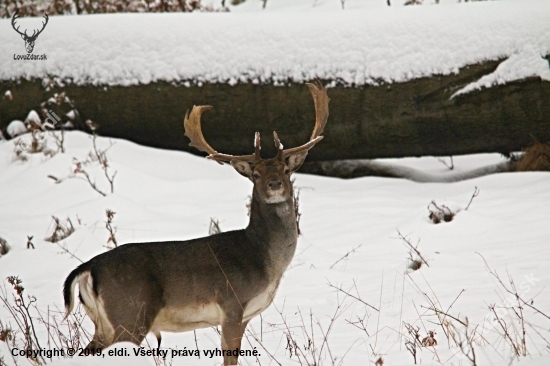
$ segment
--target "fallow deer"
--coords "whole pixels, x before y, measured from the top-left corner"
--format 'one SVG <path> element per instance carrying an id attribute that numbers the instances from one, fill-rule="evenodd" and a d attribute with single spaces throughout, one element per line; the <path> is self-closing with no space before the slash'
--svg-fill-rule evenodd
<path id="1" fill-rule="evenodd" d="M 260 134 L 255 134 L 255 154 L 236 156 L 218 153 L 206 141 L 201 130 L 201 114 L 212 106 L 194 106 L 184 119 L 185 135 L 191 140 L 190 145 L 209 154 L 207 157 L 221 164 L 230 163 L 237 172 L 254 182 L 249 224 L 245 229 L 226 232 L 194 240 L 127 244 L 97 256 L 73 270 L 65 280 L 63 291 L 67 317 L 73 309 L 75 286 L 79 284 L 80 300 L 95 325 L 95 334 L 87 349 L 104 348 L 120 341 L 129 341 L 139 345 L 149 332 L 154 332 L 160 342 L 160 332 L 180 332 L 221 325 L 222 351 L 240 349 L 242 336 L 249 321 L 268 307 L 272 302 L 283 274 L 292 260 L 296 249 L 298 234 L 294 202 L 293 188 L 290 177 L 302 164 L 309 150 L 323 138 L 322 134 L 328 118 L 328 97 L 325 89 L 317 79 L 315 84 L 307 84 L 314 100 L 316 119 L 310 141 L 300 147 L 284 149 L 275 131 L 274 139 L 278 152 L 275 158 L 265 159 L 260 158 Z M 224 365 L 237 365 L 238 355 L 224 353 Z"/>

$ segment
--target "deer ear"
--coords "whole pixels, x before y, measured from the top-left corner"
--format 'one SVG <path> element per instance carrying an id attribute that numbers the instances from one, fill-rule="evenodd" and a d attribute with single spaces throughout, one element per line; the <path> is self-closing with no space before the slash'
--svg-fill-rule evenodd
<path id="1" fill-rule="evenodd" d="M 307 151 L 302 151 L 294 154 L 287 157 L 286 162 L 291 172 L 294 172 L 298 170 L 306 159 L 308 151 L 306 150 Z"/>
<path id="2" fill-rule="evenodd" d="M 230 163 L 237 172 L 243 176 L 252 180 L 253 171 L 252 167 L 252 163 L 251 163 L 244 161 L 231 161 Z"/>

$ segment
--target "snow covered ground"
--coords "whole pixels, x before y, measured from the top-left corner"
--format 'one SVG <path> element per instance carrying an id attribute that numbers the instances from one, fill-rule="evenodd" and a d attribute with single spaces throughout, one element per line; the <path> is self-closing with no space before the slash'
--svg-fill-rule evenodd
<path id="1" fill-rule="evenodd" d="M 406 350 L 406 323 L 417 328 L 422 339 L 434 330 L 438 346 L 418 348 L 418 364 L 471 365 L 429 308 L 435 307 L 469 323 L 468 332 L 476 331 L 473 339 L 478 365 L 550 365 L 549 330 L 550 320 L 524 305 L 527 354 L 518 361 L 487 308 L 494 303 L 515 342 L 519 342 L 521 326 L 510 308 L 518 304 L 489 273 L 483 259 L 510 286 L 508 276 L 514 279 L 519 295 L 548 316 L 550 312 L 550 178 L 549 173 L 505 173 L 454 183 L 423 183 L 383 178 L 337 179 L 296 174 L 296 187 L 300 189 L 301 231 L 296 256 L 283 279 L 273 305 L 250 323 L 243 348 L 256 349 L 262 356 L 241 358 L 241 365 L 300 365 L 297 356 L 288 350 L 287 333 L 310 360 L 317 354 L 321 365 L 373 365 L 380 356 L 386 365 L 414 365 L 413 356 Z M 109 235 L 105 227 L 105 209 L 115 210 L 116 237 L 120 243 L 188 239 L 207 235 L 210 217 L 218 218 L 223 231 L 246 227 L 247 203 L 252 184 L 230 168 L 184 152 L 158 150 L 115 139 L 108 153 L 111 171 L 117 171 L 113 194 L 102 197 L 82 179 L 71 178 L 57 184 L 46 176 L 68 177 L 74 156 L 83 161 L 92 147 L 90 137 L 80 132 L 67 133 L 66 152 L 49 158 L 35 153 L 25 162 L 14 159 L 14 141 L 0 141 L 0 236 L 10 243 L 12 250 L 0 259 L 0 278 L 10 300 L 13 292 L 4 278 L 14 275 L 23 280 L 24 294 L 36 296 L 38 308 L 45 312 L 63 308 L 61 290 L 66 275 L 81 262 L 105 251 Z M 220 347 L 219 335 L 211 328 L 192 333 L 163 334 L 163 348 L 201 350 L 201 357 L 167 357 L 167 365 L 220 365 L 220 357 L 208 358 L 202 352 Z M 153 357 L 80 357 L 52 362 L 57 365 L 155 365 Z M 52 216 L 71 219 L 76 231 L 58 246 L 43 240 L 52 231 Z M 452 221 L 435 225 L 428 218 L 430 201 L 461 209 Z M 445 176 L 451 172 L 433 156 L 416 159 L 403 159 L 399 163 Z M 496 162 L 501 158 L 492 154 L 455 158 L 456 169 L 465 170 Z M 415 245 L 428 263 L 416 271 L 407 270 L 410 249 L 398 237 L 397 229 Z M 100 189 L 108 191 L 108 183 L 96 162 L 86 168 Z M 37 333 L 43 348 L 53 348 L 42 325 L 37 321 Z M 4 342 L 0 342 L 0 358 L 9 365 L 15 364 Z M 2 305 L 0 321 L 16 326 Z M 448 318 L 456 326 L 454 338 L 463 337 L 464 326 Z M 111 144 L 107 138 L 98 138 L 98 147 L 105 148 Z M 35 249 L 26 249 L 27 235 L 32 236 Z M 481 191 L 465 211 L 476 186 Z M 19 355 L 15 359 L 21 366 L 30 363 Z M 92 333 L 93 325 L 87 320 L 83 326 Z M 308 351 L 308 337 L 315 343 Z M 147 340 L 153 345 L 157 345 L 152 335 Z M 66 254 L 61 245 L 75 256 Z"/>
<path id="2" fill-rule="evenodd" d="M 225 13 L 117 14 L 82 16 L 51 16 L 46 28 L 36 41 L 34 54 L 48 56 L 46 61 L 30 61 L 14 60 L 18 55 L 26 54 L 21 37 L 11 29 L 10 19 L 0 19 L 0 42 L 3 51 L 0 55 L 0 80 L 16 78 L 52 78 L 62 82 L 120 85 L 145 84 L 161 80 L 173 82 L 230 82 L 280 83 L 309 81 L 316 77 L 348 85 L 358 85 L 405 81 L 423 76 L 454 73 L 464 66 L 488 60 L 505 60 L 497 71 L 469 87 L 466 91 L 532 76 L 550 80 L 548 62 L 540 57 L 550 54 L 550 2 L 543 0 L 510 0 L 460 3 L 448 0 L 436 5 L 429 1 L 423 6 L 401 6 L 399 1 L 388 7 L 385 0 L 346 0 L 344 11 L 339 0 L 268 0 L 266 9 L 262 10 L 261 1 L 249 0 Z M 17 23 L 30 29 L 40 27 L 42 18 L 20 18 Z"/>
<path id="3" fill-rule="evenodd" d="M 465 332 L 471 335 L 478 365 L 549 365 L 550 286 L 550 173 L 504 173 L 453 183 L 423 183 L 383 178 L 337 179 L 296 174 L 296 187 L 300 189 L 301 231 L 297 253 L 282 282 L 273 305 L 250 323 L 242 347 L 257 350 L 261 356 L 241 358 L 241 365 L 363 365 L 373 365 L 381 357 L 386 365 L 414 365 L 415 359 L 407 349 L 407 325 L 418 330 L 421 340 L 435 330 L 436 347 L 417 347 L 417 364 L 471 365 Z M 405 81 L 417 77 L 456 72 L 460 67 L 486 60 L 505 59 L 496 71 L 465 87 L 464 92 L 534 75 L 550 81 L 548 62 L 540 57 L 550 54 L 550 2 L 542 0 L 512 0 L 460 3 L 448 0 L 414 7 L 386 6 L 386 0 L 347 0 L 343 11 L 338 0 L 269 0 L 264 11 L 261 2 L 249 0 L 225 13 L 159 14 L 129 14 L 52 17 L 36 43 L 35 54 L 47 54 L 47 61 L 16 61 L 14 55 L 25 54 L 23 40 L 11 29 L 10 19 L 0 19 L 0 79 L 51 77 L 63 82 L 128 85 L 164 80 L 175 82 L 300 82 L 318 77 L 347 85 Z M 223 231 L 246 227 L 251 183 L 229 168 L 183 152 L 156 150 L 121 140 L 98 138 L 98 147 L 108 149 L 111 172 L 117 171 L 113 193 L 101 197 L 84 179 L 72 178 L 73 158 L 85 161 L 92 147 L 90 137 L 80 132 L 67 133 L 66 153 L 49 157 L 34 153 L 25 161 L 16 159 L 14 141 L 0 140 L 0 237 L 7 240 L 12 250 L 0 259 L 0 290 L 11 302 L 13 291 L 4 279 L 17 275 L 23 282 L 24 294 L 36 296 L 42 314 L 63 308 L 61 290 L 64 279 L 79 263 L 107 250 L 109 234 L 105 226 L 107 208 L 115 212 L 116 239 L 121 243 L 189 239 L 207 235 L 210 218 L 218 218 Z M 191 333 L 163 334 L 164 350 L 201 350 L 200 356 L 168 357 L 166 365 L 219 365 L 220 357 L 209 358 L 202 352 L 219 348 L 219 334 L 212 328 Z M 497 154 L 454 157 L 455 170 L 451 171 L 434 157 L 385 160 L 442 177 L 503 161 Z M 103 356 L 50 361 L 58 365 L 154 365 L 153 357 Z M 516 301 L 488 271 L 496 271 L 510 289 L 510 275 L 526 304 L 523 308 L 527 357 L 513 357 L 513 347 L 521 344 L 521 325 L 513 311 L 519 311 Z M 57 245 L 44 240 L 53 230 L 52 216 L 73 221 L 75 232 Z M 435 225 L 428 219 L 431 200 L 456 210 L 454 220 Z M 109 185 L 96 161 L 84 167 L 100 190 L 109 192 Z M 416 246 L 427 263 L 412 272 L 409 258 L 418 259 L 397 232 Z M 0 341 L 0 359 L 9 365 L 30 363 L 23 357 L 12 357 L 5 343 Z M 51 349 L 55 346 L 40 321 L 36 320 L 38 338 L 43 348 Z M 0 322 L 17 328 L 6 307 L 0 306 Z M 506 323 L 509 340 L 488 310 L 494 304 L 500 320 Z M 19 19 L 23 27 L 41 23 L 39 19 Z M 148 350 L 157 343 L 151 335 L 143 346 Z M 457 318 L 437 316 L 434 307 Z M 480 193 L 466 210 L 476 186 Z M 27 236 L 31 236 L 35 249 L 27 249 Z M 93 333 L 93 325 L 86 319 L 84 328 Z M 127 347 L 131 356 L 133 346 L 116 344 L 113 348 Z M 62 179 L 58 185 L 48 175 Z M 457 345 L 463 340 L 464 353 Z"/>

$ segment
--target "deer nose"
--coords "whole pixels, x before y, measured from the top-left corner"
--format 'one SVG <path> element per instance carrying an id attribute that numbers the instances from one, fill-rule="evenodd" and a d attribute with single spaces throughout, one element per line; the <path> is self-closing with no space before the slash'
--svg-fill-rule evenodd
<path id="1" fill-rule="evenodd" d="M 268 187 L 272 190 L 276 190 L 280 189 L 282 185 L 282 181 L 279 179 L 273 179 L 268 182 Z"/>

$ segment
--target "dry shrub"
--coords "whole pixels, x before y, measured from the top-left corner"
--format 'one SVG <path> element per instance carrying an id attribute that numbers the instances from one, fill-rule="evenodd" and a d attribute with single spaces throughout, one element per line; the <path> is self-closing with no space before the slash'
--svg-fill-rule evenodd
<path id="1" fill-rule="evenodd" d="M 210 218 L 209 230 L 209 234 L 210 236 L 218 234 L 222 232 L 219 220 L 215 218 Z"/>
<path id="2" fill-rule="evenodd" d="M 117 227 L 113 225 L 114 216 L 117 213 L 109 209 L 106 209 L 106 215 L 107 221 L 105 222 L 106 224 L 106 228 L 109 232 L 109 237 L 107 243 L 108 244 L 112 242 L 114 246 L 114 247 L 118 247 L 118 243 L 116 238 L 115 236 L 117 229 Z"/>
<path id="3" fill-rule="evenodd" d="M 75 230 L 70 218 L 65 219 L 67 220 L 62 220 L 52 215 L 53 223 L 53 230 L 51 234 L 47 236 L 44 240 L 52 243 L 56 243 L 66 238 L 72 234 Z M 30 236 L 29 241 L 33 238 Z"/>
<path id="4" fill-rule="evenodd" d="M 516 171 L 550 171 L 550 145 L 548 144 L 538 142 L 534 142 L 532 145 L 525 149 L 525 150 L 517 165 Z"/>
<path id="5" fill-rule="evenodd" d="M 444 205 L 439 206 L 433 199 L 432 202 L 428 205 L 428 209 L 430 213 L 429 218 L 434 224 L 438 224 L 443 221 L 448 222 L 452 221 L 456 213 L 451 210 L 448 206 Z"/>
<path id="6" fill-rule="evenodd" d="M 1 257 L 9 252 L 10 248 L 10 247 L 7 242 L 7 241 L 0 237 L 0 257 Z"/>
<path id="7" fill-rule="evenodd" d="M 100 13 L 135 12 L 188 12 L 199 11 L 203 12 L 226 11 L 224 6 L 218 9 L 209 4 L 202 4 L 202 0 L 44 0 L 40 1 L 32 0 L 4 0 L 0 2 L 0 18 L 10 18 L 17 10 L 21 16 L 42 16 L 42 14 L 55 15 L 93 14 Z"/>
<path id="8" fill-rule="evenodd" d="M 85 346 L 91 339 L 91 335 L 83 328 L 84 314 L 79 304 L 75 313 L 65 320 L 64 311 L 48 307 L 47 310 L 40 310 L 37 305 L 37 298 L 26 293 L 21 280 L 16 276 L 10 276 L 6 279 L 13 291 L 9 291 L 5 286 L 0 286 L 0 302 L 9 314 L 10 323 L 0 321 L 0 342 L 4 342 L 10 351 L 15 349 L 24 350 L 33 354 L 27 358 L 29 364 L 36 365 L 44 365 L 50 362 L 50 357 L 61 358 L 73 357 L 66 351 L 70 348 L 77 350 Z M 37 337 L 41 332 L 47 334 L 47 339 Z M 5 365 L 5 362 L 0 354 L 0 365 Z M 19 364 L 14 356 L 14 366 Z"/>

